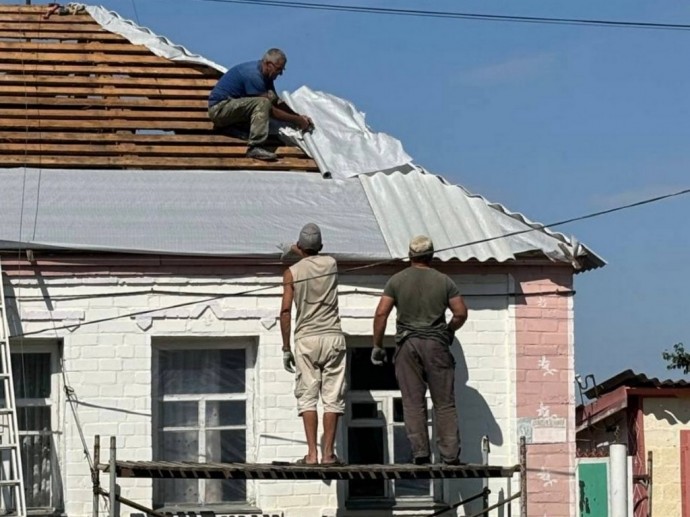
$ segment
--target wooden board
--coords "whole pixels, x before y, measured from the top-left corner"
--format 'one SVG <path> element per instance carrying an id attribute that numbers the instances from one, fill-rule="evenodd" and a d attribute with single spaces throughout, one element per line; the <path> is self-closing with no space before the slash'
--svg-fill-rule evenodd
<path id="1" fill-rule="evenodd" d="M 204 157 L 164 157 L 142 156 L 84 156 L 60 154 L 56 155 L 0 155 L 0 167 L 8 168 L 21 166 L 45 168 L 87 168 L 130 169 L 181 170 L 187 169 L 208 170 L 268 170 L 273 171 L 288 170 L 314 172 L 318 170 L 310 159 L 306 159 L 283 157 L 274 162 L 265 162 L 244 157 L 240 158 L 236 157 L 221 158 L 208 156 Z"/>

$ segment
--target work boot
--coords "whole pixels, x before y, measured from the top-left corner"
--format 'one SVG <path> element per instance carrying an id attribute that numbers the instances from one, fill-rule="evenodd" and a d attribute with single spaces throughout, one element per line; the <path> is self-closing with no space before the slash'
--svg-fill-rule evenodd
<path id="1" fill-rule="evenodd" d="M 246 157 L 252 158 L 264 161 L 276 161 L 278 156 L 274 153 L 263 148 L 258 146 L 253 146 L 255 147 L 251 147 L 247 150 Z"/>

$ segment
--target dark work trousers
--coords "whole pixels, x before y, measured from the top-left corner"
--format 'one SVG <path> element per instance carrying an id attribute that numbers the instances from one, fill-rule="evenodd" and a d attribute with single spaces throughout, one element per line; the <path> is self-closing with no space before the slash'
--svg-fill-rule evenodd
<path id="1" fill-rule="evenodd" d="M 460 445 L 454 389 L 455 362 L 448 346 L 431 339 L 410 337 L 397 348 L 395 359 L 395 372 L 402 396 L 405 428 L 411 445 L 413 457 L 418 458 L 430 456 L 430 449 L 427 422 L 427 414 L 425 397 L 427 385 L 429 389 L 434 408 L 438 448 L 442 461 L 449 462 L 457 460 L 460 450 Z"/>

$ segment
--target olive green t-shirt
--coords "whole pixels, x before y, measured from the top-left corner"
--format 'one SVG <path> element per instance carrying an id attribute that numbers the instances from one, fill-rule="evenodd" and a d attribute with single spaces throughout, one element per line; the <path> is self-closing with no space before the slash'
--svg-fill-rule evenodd
<path id="1" fill-rule="evenodd" d="M 436 339 L 440 342 L 447 345 L 451 344 L 451 338 L 446 321 L 445 314 L 451 298 L 461 296 L 457 286 L 448 276 L 432 268 L 420 268 L 412 266 L 390 277 L 384 289 L 384 295 L 393 298 L 397 312 L 397 322 L 396 343 L 400 344 L 410 337 L 418 337 L 430 339 Z"/>

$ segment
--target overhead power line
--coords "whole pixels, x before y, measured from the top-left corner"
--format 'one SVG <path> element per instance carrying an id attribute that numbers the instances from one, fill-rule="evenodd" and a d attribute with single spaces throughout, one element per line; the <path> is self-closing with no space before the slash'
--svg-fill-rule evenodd
<path id="1" fill-rule="evenodd" d="M 679 196 L 690 194 L 690 188 L 658 196 L 600 211 L 590 213 L 579 216 L 561 220 L 548 225 L 536 224 L 529 228 L 487 238 L 459 244 L 436 250 L 435 252 L 444 251 L 466 247 L 535 231 L 542 231 L 547 227 L 551 228 L 583 220 L 591 219 L 616 212 L 657 202 Z M 278 282 L 233 293 L 224 293 L 197 300 L 183 302 L 167 306 L 130 312 L 125 314 L 81 322 L 77 325 L 81 327 L 88 325 L 149 314 L 165 310 L 180 308 L 225 298 L 245 296 L 259 292 L 284 286 L 284 282 Z M 401 261 L 404 258 L 394 258 L 345 269 L 337 273 L 328 273 L 290 282 L 293 284 L 337 274 L 348 273 Z M 59 326 L 55 326 L 15 335 L 10 337 L 21 337 L 39 334 L 44 332 L 72 328 L 74 324 Z M 561 292 L 557 295 L 572 294 L 572 292 Z"/>
<path id="2" fill-rule="evenodd" d="M 405 9 L 308 2 L 288 0 L 197 0 L 207 2 L 241 4 L 260 6 L 343 12 L 369 14 L 432 18 L 500 22 L 571 25 L 637 29 L 678 30 L 690 30 L 690 24 L 682 24 L 596 19 L 506 15 L 449 11 L 437 11 L 418 9 Z"/>

